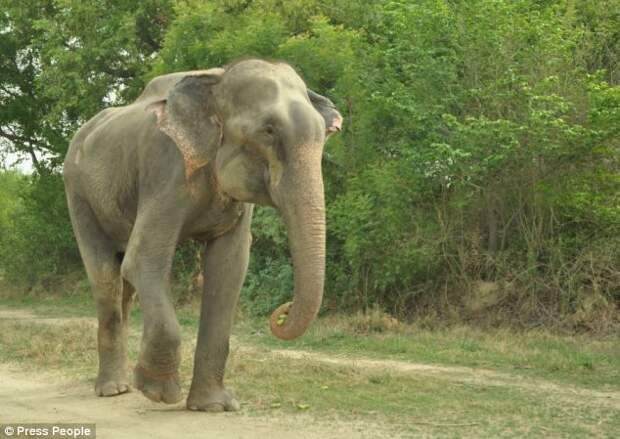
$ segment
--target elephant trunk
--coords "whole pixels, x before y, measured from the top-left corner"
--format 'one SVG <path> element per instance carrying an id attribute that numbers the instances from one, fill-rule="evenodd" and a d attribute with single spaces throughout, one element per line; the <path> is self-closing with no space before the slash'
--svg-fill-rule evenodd
<path id="1" fill-rule="evenodd" d="M 325 273 L 325 214 L 324 193 L 320 159 L 320 148 L 312 148 L 319 151 L 319 155 L 310 159 L 296 161 L 298 165 L 293 167 L 282 179 L 287 192 L 278 204 L 287 227 L 294 270 L 294 294 L 293 301 L 282 305 L 273 312 L 270 321 L 271 332 L 277 337 L 286 340 L 291 340 L 303 335 L 318 313 L 322 302 Z"/>

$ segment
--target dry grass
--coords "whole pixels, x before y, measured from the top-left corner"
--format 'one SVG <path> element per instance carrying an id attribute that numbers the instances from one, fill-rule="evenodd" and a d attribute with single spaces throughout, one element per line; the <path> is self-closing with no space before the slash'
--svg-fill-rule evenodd
<path id="1" fill-rule="evenodd" d="M 383 311 L 380 307 L 374 306 L 365 312 L 359 311 L 351 316 L 343 320 L 344 324 L 344 329 L 355 334 L 392 333 L 399 333 L 405 328 L 396 318 Z"/>

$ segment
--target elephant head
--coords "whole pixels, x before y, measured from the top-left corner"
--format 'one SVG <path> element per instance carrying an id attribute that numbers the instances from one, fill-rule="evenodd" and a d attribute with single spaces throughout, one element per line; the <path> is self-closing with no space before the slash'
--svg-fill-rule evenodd
<path id="1" fill-rule="evenodd" d="M 219 191 L 238 201 L 274 206 L 281 213 L 287 228 L 294 269 L 295 288 L 293 302 L 281 306 L 272 313 L 271 330 L 280 339 L 293 339 L 303 334 L 317 315 L 322 301 L 325 267 L 325 208 L 321 164 L 322 150 L 327 137 L 341 128 L 342 118 L 330 100 L 308 89 L 298 74 L 288 64 L 251 59 L 237 62 L 226 67 L 188 74 L 173 87 L 167 99 L 151 105 L 158 117 L 158 126 L 173 139 L 183 154 L 187 178 L 191 179 L 196 170 L 210 163 L 213 167 Z"/>

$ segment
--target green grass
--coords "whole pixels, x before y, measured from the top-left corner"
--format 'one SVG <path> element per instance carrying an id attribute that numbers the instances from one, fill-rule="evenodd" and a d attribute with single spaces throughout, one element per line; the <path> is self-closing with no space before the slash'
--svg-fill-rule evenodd
<path id="1" fill-rule="evenodd" d="M 96 311 L 94 303 L 90 295 L 83 294 L 79 295 L 66 295 L 58 296 L 54 295 L 44 296 L 30 296 L 30 295 L 7 297 L 0 297 L 0 306 L 28 310 L 43 316 L 50 317 L 96 317 Z"/>
<path id="2" fill-rule="evenodd" d="M 485 386 L 446 381 L 440 378 L 419 377 L 387 372 L 373 372 L 347 367 L 317 364 L 303 360 L 294 361 L 283 359 L 268 361 L 258 358 L 236 360 L 245 366 L 234 365 L 231 370 L 230 380 L 252 409 L 268 412 L 274 402 L 283 404 L 281 409 L 294 413 L 299 404 L 307 405 L 312 413 L 325 417 L 360 419 L 395 426 L 400 430 L 415 433 L 433 430 L 435 434 L 459 434 L 469 437 L 529 437 L 536 435 L 546 437 L 547 428 L 559 435 L 582 437 L 600 434 L 599 422 L 620 431 L 618 412 L 610 408 L 603 409 L 585 405 L 572 405 L 545 395 L 504 386 Z"/>
<path id="3" fill-rule="evenodd" d="M 265 319 L 244 320 L 237 325 L 236 330 L 242 337 L 252 343 L 279 349 L 307 350 L 347 355 L 408 361 L 423 363 L 494 369 L 527 377 L 538 377 L 548 380 L 604 390 L 620 390 L 620 337 L 597 338 L 591 335 L 562 336 L 543 331 L 517 332 L 505 329 L 479 329 L 471 327 L 459 326 L 431 330 L 414 325 L 402 325 L 387 331 L 359 327 L 358 317 L 344 316 L 332 316 L 318 320 L 302 338 L 291 342 L 280 341 L 271 336 L 265 326 Z"/>

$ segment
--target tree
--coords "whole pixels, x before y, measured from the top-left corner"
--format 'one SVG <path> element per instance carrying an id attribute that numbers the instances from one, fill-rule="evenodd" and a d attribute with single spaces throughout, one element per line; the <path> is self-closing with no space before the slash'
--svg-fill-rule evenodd
<path id="1" fill-rule="evenodd" d="M 45 166 L 53 169 L 61 163 L 71 136 L 78 126 L 105 106 L 121 104 L 134 97 L 144 85 L 143 77 L 151 60 L 160 48 L 166 27 L 173 17 L 172 0 L 148 0 L 136 4 L 119 0 L 94 1 L 60 0 L 27 0 L 18 2 L 1 0 L 0 31 L 0 135 L 5 148 L 28 154 L 38 172 Z"/>

